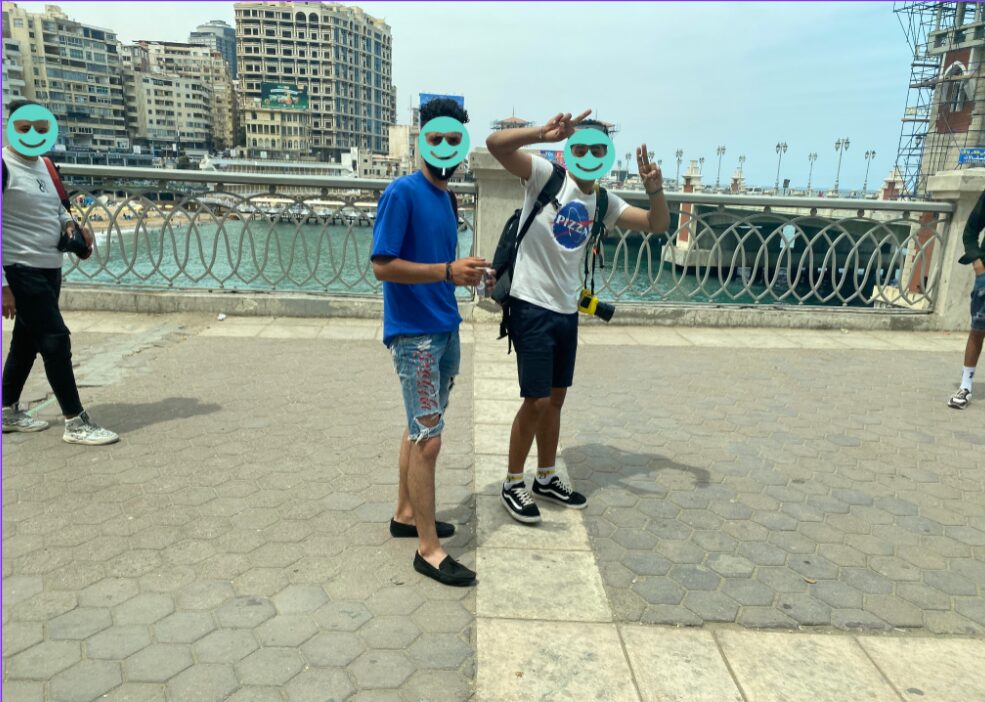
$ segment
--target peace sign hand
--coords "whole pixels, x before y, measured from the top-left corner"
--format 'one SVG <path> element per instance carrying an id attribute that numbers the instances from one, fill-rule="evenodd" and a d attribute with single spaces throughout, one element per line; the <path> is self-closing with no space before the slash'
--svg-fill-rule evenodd
<path id="1" fill-rule="evenodd" d="M 559 113 L 545 124 L 541 129 L 541 138 L 542 142 L 557 142 L 565 140 L 573 134 L 577 125 L 591 113 L 591 110 L 587 110 L 573 119 L 571 113 Z"/>
<path id="2" fill-rule="evenodd" d="M 636 151 L 639 173 L 641 179 L 642 179 L 645 191 L 649 193 L 663 189 L 663 179 L 661 169 L 655 164 L 649 161 L 646 144 L 644 142 Z"/>

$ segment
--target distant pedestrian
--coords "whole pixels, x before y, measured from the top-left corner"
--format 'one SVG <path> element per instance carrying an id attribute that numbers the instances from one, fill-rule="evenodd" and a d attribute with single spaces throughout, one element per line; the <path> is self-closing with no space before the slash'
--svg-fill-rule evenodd
<path id="1" fill-rule="evenodd" d="M 38 148 L 22 148 L 20 143 L 40 145 L 47 142 L 56 128 L 49 119 L 39 119 L 30 110 L 17 114 L 21 109 L 33 106 L 50 115 L 42 106 L 27 100 L 14 100 L 9 107 L 14 130 L 8 129 L 8 145 L 2 152 L 4 174 L 2 219 L 3 237 L 2 313 L 5 318 L 14 320 L 10 350 L 3 368 L 2 387 L 2 432 L 34 432 L 46 429 L 50 423 L 31 416 L 20 404 L 21 394 L 37 356 L 41 355 L 48 380 L 65 418 L 63 441 L 70 443 L 92 445 L 110 444 L 119 440 L 118 434 L 96 425 L 82 406 L 72 367 L 70 333 L 58 308 L 63 257 L 58 243 L 77 226 L 63 205 L 46 161 L 31 153 Z M 86 245 L 91 249 L 94 239 L 86 227 L 82 232 Z M 31 119 L 13 119 L 25 115 Z"/>
<path id="2" fill-rule="evenodd" d="M 459 315 L 454 288 L 478 284 L 488 263 L 481 258 L 469 257 L 455 260 L 458 229 L 454 196 L 447 187 L 456 166 L 436 167 L 426 160 L 423 169 L 392 181 L 381 197 L 375 222 L 372 260 L 375 277 L 384 282 L 384 342 L 390 350 L 401 383 L 407 422 L 399 453 L 399 486 L 396 513 L 389 526 L 392 536 L 420 539 L 413 565 L 417 571 L 446 585 L 472 585 L 477 574 L 448 555 L 438 539 L 453 536 L 454 525 L 435 521 L 435 472 L 450 394 L 460 364 Z M 433 99 L 421 108 L 422 136 L 432 148 L 467 150 L 463 133 L 456 131 L 422 131 L 427 122 L 443 118 L 460 126 L 469 120 L 466 111 L 451 99 Z"/>
<path id="3" fill-rule="evenodd" d="M 957 409 L 965 409 L 971 401 L 975 371 L 982 352 L 985 335 L 985 191 L 983 191 L 966 224 L 963 235 L 964 255 L 959 259 L 960 263 L 972 265 L 975 276 L 971 298 L 971 313 L 970 330 L 964 356 L 964 364 L 960 386 L 948 401 L 948 406 Z"/>

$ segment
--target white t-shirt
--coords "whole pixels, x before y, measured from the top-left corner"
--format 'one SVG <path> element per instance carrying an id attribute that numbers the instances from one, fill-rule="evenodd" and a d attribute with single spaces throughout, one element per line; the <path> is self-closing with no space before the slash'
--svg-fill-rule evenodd
<path id="1" fill-rule="evenodd" d="M 2 223 L 3 232 L 2 241 L 3 265 L 10 265 L 15 263 L 34 268 L 57 269 L 62 267 L 63 254 L 57 250 L 61 229 L 70 218 L 62 205 L 46 166 L 40 157 L 32 162 L 22 158 L 5 147 L 1 156 L 8 169 L 9 182 L 3 194 Z M 2 283 L 6 285 L 5 274 Z"/>
<path id="2" fill-rule="evenodd" d="M 578 297 L 583 287 L 585 248 L 590 237 L 596 206 L 596 194 L 584 194 L 571 177 L 566 175 L 564 183 L 556 199 L 560 206 L 558 210 L 549 202 L 532 223 L 520 245 L 511 286 L 511 296 L 562 314 L 577 313 Z M 521 227 L 537 200 L 537 196 L 549 180 L 553 167 L 546 159 L 532 155 L 532 171 L 530 179 L 525 182 L 525 199 L 520 222 Z M 629 204 L 608 192 L 608 207 L 604 222 L 610 231 Z"/>

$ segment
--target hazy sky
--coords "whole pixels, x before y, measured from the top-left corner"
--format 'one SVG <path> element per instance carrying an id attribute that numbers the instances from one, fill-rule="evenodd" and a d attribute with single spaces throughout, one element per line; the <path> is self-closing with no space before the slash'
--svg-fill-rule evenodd
<path id="1" fill-rule="evenodd" d="M 838 137 L 850 137 L 841 172 L 842 188 L 861 188 L 865 168 L 864 151 L 874 149 L 869 188 L 883 180 L 895 161 L 909 75 L 910 52 L 890 2 L 840 3 L 512 3 L 366 2 L 357 4 L 390 24 L 394 42 L 393 61 L 399 122 L 408 120 L 408 107 L 419 92 L 464 94 L 473 143 L 482 143 L 493 120 L 513 113 L 540 123 L 559 111 L 594 109 L 601 118 L 618 123 L 623 130 L 614 138 L 621 157 L 643 141 L 662 159 L 665 173 L 672 178 L 676 169 L 674 151 L 683 148 L 685 161 L 705 156 L 704 180 L 714 184 L 718 144 L 727 146 L 722 165 L 723 180 L 734 170 L 739 155 L 744 153 L 746 178 L 753 184 L 773 185 L 777 172 L 776 142 L 788 143 L 780 175 L 799 187 L 807 183 L 808 152 L 817 151 L 814 187 L 832 184 L 837 160 L 834 144 Z M 67 14 L 81 21 L 115 29 L 123 41 L 146 39 L 184 41 L 197 24 L 214 18 L 235 22 L 232 2 L 61 2 Z M 38 12 L 44 3 L 26 2 L 18 4 Z"/>

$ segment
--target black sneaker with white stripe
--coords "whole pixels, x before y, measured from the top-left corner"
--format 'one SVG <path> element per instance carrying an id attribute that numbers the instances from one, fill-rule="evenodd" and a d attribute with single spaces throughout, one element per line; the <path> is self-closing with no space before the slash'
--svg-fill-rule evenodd
<path id="1" fill-rule="evenodd" d="M 533 524 L 541 522 L 540 512 L 527 489 L 524 482 L 516 482 L 508 488 L 504 485 L 501 492 L 501 501 L 511 517 L 520 522 L 528 524 Z"/>
<path id="2" fill-rule="evenodd" d="M 533 486 L 533 492 L 537 497 L 547 499 L 573 509 L 584 509 L 587 505 L 587 498 L 583 495 L 575 491 L 555 474 L 546 485 L 541 483 L 535 479 Z"/>

